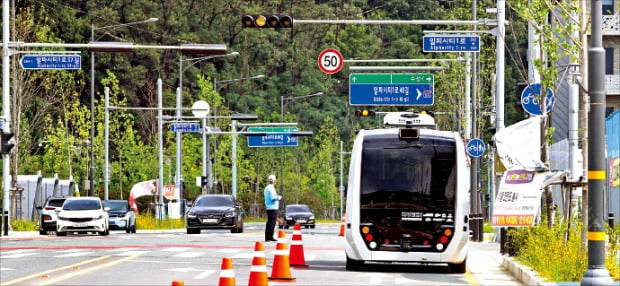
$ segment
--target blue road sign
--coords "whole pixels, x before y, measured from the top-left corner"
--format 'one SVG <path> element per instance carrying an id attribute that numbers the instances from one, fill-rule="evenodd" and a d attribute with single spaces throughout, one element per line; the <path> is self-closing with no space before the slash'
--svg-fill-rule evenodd
<path id="1" fill-rule="evenodd" d="M 533 115 L 542 115 L 540 103 L 541 93 L 542 84 L 536 83 L 526 87 L 522 92 L 521 97 L 521 104 L 525 111 Z M 548 87 L 546 90 L 545 113 L 549 112 L 552 107 L 554 102 L 554 98 L 552 89 Z"/>
<path id="2" fill-rule="evenodd" d="M 349 101 L 350 105 L 370 105 L 374 106 L 381 105 L 401 106 L 416 105 L 430 105 L 434 104 L 434 75 L 430 74 L 407 74 L 403 73 L 393 74 L 376 74 L 354 73 L 349 75 Z"/>
<path id="3" fill-rule="evenodd" d="M 248 127 L 248 132 L 265 132 L 269 134 L 262 136 L 247 136 L 248 147 L 293 147 L 298 146 L 298 136 L 293 136 L 288 132 L 293 132 L 298 130 L 296 126 L 279 126 L 275 127 Z"/>
<path id="4" fill-rule="evenodd" d="M 480 36 L 474 35 L 429 35 L 423 37 L 423 52 L 480 52 Z"/>
<path id="5" fill-rule="evenodd" d="M 23 56 L 20 60 L 20 64 L 23 69 L 81 69 L 81 55 L 53 55 L 27 55 Z"/>
<path id="6" fill-rule="evenodd" d="M 470 140 L 467 144 L 466 149 L 467 153 L 472 157 L 479 157 L 483 155 L 485 150 L 485 146 L 484 142 L 480 139 L 476 138 Z"/>
<path id="7" fill-rule="evenodd" d="M 170 124 L 170 130 L 173 132 L 200 132 L 200 127 L 199 123 L 187 122 L 185 123 L 174 123 Z"/>

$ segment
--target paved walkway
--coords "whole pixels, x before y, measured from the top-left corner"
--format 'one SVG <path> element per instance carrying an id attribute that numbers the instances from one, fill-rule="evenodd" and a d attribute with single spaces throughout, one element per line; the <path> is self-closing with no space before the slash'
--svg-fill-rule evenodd
<path id="1" fill-rule="evenodd" d="M 498 243 L 486 242 L 470 242 L 470 249 L 467 263 L 470 273 L 475 276 L 479 285 L 526 285 L 521 283 L 503 266 L 504 256 L 500 252 L 500 247 Z"/>

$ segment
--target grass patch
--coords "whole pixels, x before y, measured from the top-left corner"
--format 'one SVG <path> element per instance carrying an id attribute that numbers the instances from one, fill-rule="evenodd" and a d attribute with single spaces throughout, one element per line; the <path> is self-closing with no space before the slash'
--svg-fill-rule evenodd
<path id="1" fill-rule="evenodd" d="M 518 251 L 515 257 L 519 262 L 531 267 L 542 277 L 554 282 L 581 281 L 587 267 L 587 246 L 581 243 L 581 225 L 579 224 L 571 228 L 568 240 L 565 239 L 567 227 L 566 223 L 561 223 L 549 228 L 544 224 L 531 227 L 511 229 L 510 234 L 513 239 L 510 245 Z M 620 225 L 613 230 L 609 227 L 607 232 L 612 241 L 609 245 L 606 258 L 606 266 L 613 280 L 620 280 L 620 261 L 618 261 L 616 256 L 620 249 L 618 241 L 620 230 Z"/>
<path id="2" fill-rule="evenodd" d="M 150 230 L 161 229 L 172 229 L 185 228 L 185 223 L 184 219 L 175 219 L 167 218 L 162 220 L 158 219 L 151 215 L 137 215 L 136 218 L 136 229 L 146 229 Z"/>
<path id="3" fill-rule="evenodd" d="M 38 230 L 38 226 L 35 222 L 28 220 L 11 220 L 10 223 L 13 231 L 34 231 Z"/>

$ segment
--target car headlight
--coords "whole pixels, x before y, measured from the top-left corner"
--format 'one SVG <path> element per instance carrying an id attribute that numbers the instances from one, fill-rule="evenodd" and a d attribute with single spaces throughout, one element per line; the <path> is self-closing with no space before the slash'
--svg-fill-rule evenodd
<path id="1" fill-rule="evenodd" d="M 98 220 L 103 219 L 104 215 L 102 215 L 104 214 L 100 215 L 94 218 L 94 220 Z"/>
<path id="2" fill-rule="evenodd" d="M 230 217 L 234 217 L 234 212 L 228 212 L 224 214 L 224 217 L 228 218 Z"/>
<path id="3" fill-rule="evenodd" d="M 65 220 L 67 219 L 63 216 L 58 215 L 57 218 L 59 220 Z"/>
<path id="4" fill-rule="evenodd" d="M 288 220 L 292 220 L 292 217 L 290 216 L 285 216 L 285 219 Z"/>
<path id="5" fill-rule="evenodd" d="M 310 220 L 314 220 L 315 218 L 315 216 L 313 215 L 309 217 Z"/>
<path id="6" fill-rule="evenodd" d="M 188 213 L 187 216 L 189 218 L 196 218 L 196 215 L 192 213 Z"/>

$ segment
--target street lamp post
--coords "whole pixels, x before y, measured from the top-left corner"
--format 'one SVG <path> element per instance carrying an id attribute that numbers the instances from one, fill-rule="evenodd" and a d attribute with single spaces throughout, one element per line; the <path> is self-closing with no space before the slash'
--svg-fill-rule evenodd
<path id="1" fill-rule="evenodd" d="M 182 99 L 183 73 L 192 66 L 197 63 L 211 59 L 220 57 L 235 56 L 240 54 L 237 52 L 232 52 L 228 54 L 204 56 L 203 57 L 183 59 L 180 55 L 179 62 L 179 86 L 177 92 L 177 109 L 176 116 L 181 119 L 182 113 Z M 183 191 L 182 184 L 183 180 L 182 173 L 182 133 L 178 132 L 176 135 L 176 185 L 180 192 L 180 201 L 183 202 Z M 206 159 L 208 156 L 208 137 L 205 131 L 203 133 L 203 176 L 207 176 L 208 164 Z M 208 123 L 208 118 L 206 115 L 203 119 L 203 128 L 207 129 Z M 191 62 L 187 67 L 183 68 L 183 61 L 189 61 Z"/>
<path id="2" fill-rule="evenodd" d="M 298 99 L 308 98 L 318 96 L 320 96 L 324 94 L 324 93 L 320 91 L 313 94 L 306 95 L 302 96 L 291 96 L 287 97 L 281 96 L 281 120 L 284 121 L 284 113 L 285 101 L 292 101 Z M 282 158 L 280 158 L 280 174 L 281 180 L 279 180 L 280 190 L 280 195 L 284 196 L 283 195 L 284 185 L 283 162 Z M 285 203 L 284 204 L 283 202 L 282 207 L 284 207 Z M 280 151 L 283 152 L 283 150 Z M 283 157 L 282 155 L 280 156 Z"/>
<path id="3" fill-rule="evenodd" d="M 218 92 L 218 83 L 225 84 L 229 84 L 242 81 L 244 80 L 264 78 L 266 75 L 261 74 L 250 77 L 246 77 L 226 80 L 217 80 L 215 77 L 213 80 L 213 87 L 214 91 Z M 217 180 L 215 172 L 216 170 L 214 168 L 212 173 L 210 168 L 208 171 L 208 186 L 211 190 L 213 183 L 213 178 Z M 213 108 L 215 120 L 217 120 L 217 107 L 215 104 Z M 233 184 L 233 188 L 236 194 L 236 173 Z M 233 136 L 233 143 L 236 144 L 236 137 Z M 214 143 L 215 148 L 217 148 L 217 139 Z M 207 145 L 207 149 L 211 146 Z M 232 148 L 236 148 L 235 144 Z M 236 172 L 236 165 L 234 165 L 235 169 Z M 233 123 L 233 129 L 235 124 Z M 218 157 L 216 155 L 215 159 Z M 209 163 L 209 168 L 211 165 Z M 220 86 L 220 88 L 222 87 L 224 86 Z M 216 162 L 214 159 L 214 163 Z"/>
<path id="4" fill-rule="evenodd" d="M 89 173 L 89 188 L 88 195 L 93 197 L 94 193 L 94 159 L 95 125 L 95 115 L 94 117 L 95 109 L 94 105 L 95 91 L 95 52 L 91 51 L 91 92 L 90 96 L 91 122 L 90 139 L 91 143 L 90 150 Z M 91 23 L 91 41 L 95 42 L 95 31 L 99 30 L 116 28 L 138 24 L 158 21 L 158 18 L 150 18 L 145 20 L 115 25 L 107 26 L 96 28 Z M 106 195 L 105 199 L 108 199 Z"/>

